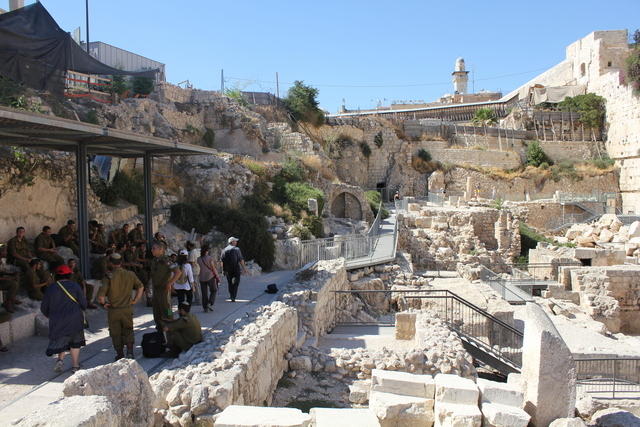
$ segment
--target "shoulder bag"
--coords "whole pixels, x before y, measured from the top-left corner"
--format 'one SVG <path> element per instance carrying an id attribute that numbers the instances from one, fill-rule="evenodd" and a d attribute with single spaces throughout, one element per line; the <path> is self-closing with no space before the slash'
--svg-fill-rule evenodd
<path id="1" fill-rule="evenodd" d="M 57 282 L 58 286 L 62 289 L 65 294 L 74 302 L 80 306 L 79 302 L 77 301 L 75 297 L 73 297 L 63 285 L 58 281 Z M 88 329 L 89 328 L 89 324 L 86 315 L 85 311 L 81 309 L 83 320 L 83 325 L 84 329 Z"/>

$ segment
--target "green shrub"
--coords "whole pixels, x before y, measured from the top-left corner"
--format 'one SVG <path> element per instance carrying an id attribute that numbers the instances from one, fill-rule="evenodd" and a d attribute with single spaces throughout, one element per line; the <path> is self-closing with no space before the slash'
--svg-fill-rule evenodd
<path id="1" fill-rule="evenodd" d="M 502 210 L 504 206 L 503 205 L 504 201 L 502 200 L 504 199 L 498 198 L 492 201 L 491 207 L 498 210 Z"/>
<path id="2" fill-rule="evenodd" d="M 640 93 L 640 41 L 635 41 L 634 48 L 626 59 L 625 62 L 625 83 L 633 88 L 636 94 Z M 635 34 L 639 34 L 638 29 L 634 35 L 634 41 L 635 39 Z"/>
<path id="3" fill-rule="evenodd" d="M 370 190 L 365 192 L 365 196 L 373 213 L 374 216 L 377 216 L 378 212 L 378 208 L 382 199 L 381 195 L 378 191 L 374 190 Z M 381 217 L 384 219 L 389 218 L 390 214 L 386 208 L 382 205 L 382 210 Z"/>
<path id="4" fill-rule="evenodd" d="M 215 132 L 214 130 L 210 128 L 206 128 L 206 129 L 203 135 L 203 139 L 204 145 L 210 148 L 214 148 L 215 144 Z"/>
<path id="5" fill-rule="evenodd" d="M 596 168 L 604 170 L 609 168 L 615 164 L 615 161 L 607 156 L 606 156 L 599 158 L 590 160 L 589 162 L 595 166 Z"/>
<path id="6" fill-rule="evenodd" d="M 421 160 L 425 162 L 429 162 L 432 160 L 432 156 L 430 154 L 426 149 L 422 148 L 418 151 L 417 155 Z"/>
<path id="7" fill-rule="evenodd" d="M 23 85 L 9 78 L 0 75 L 0 105 L 11 106 L 14 101 L 19 97 L 24 94 L 25 90 Z"/>
<path id="8" fill-rule="evenodd" d="M 472 120 L 472 124 L 484 126 L 495 124 L 497 123 L 497 117 L 495 112 L 490 108 L 481 108 L 476 111 Z"/>
<path id="9" fill-rule="evenodd" d="M 294 120 L 299 121 L 304 121 L 310 123 L 315 126 L 321 126 L 325 121 L 324 112 L 320 109 L 317 99 L 318 89 L 306 85 L 301 81 L 295 81 L 294 84 L 288 91 L 287 97 L 283 101 L 284 105 L 290 113 Z"/>
<path id="10" fill-rule="evenodd" d="M 363 155 L 367 158 L 369 158 L 372 152 L 370 146 L 365 142 L 361 142 L 360 144 L 360 148 Z"/>
<path id="11" fill-rule="evenodd" d="M 259 193 L 245 198 L 241 207 L 237 209 L 211 203 L 196 202 L 175 204 L 171 208 L 171 222 L 183 229 L 188 230 L 195 228 L 198 233 L 205 234 L 209 232 L 214 228 L 229 236 L 233 235 L 240 239 L 239 245 L 246 260 L 255 260 L 263 269 L 268 271 L 272 268 L 275 257 L 275 247 L 273 239 L 268 230 L 268 224 L 263 214 L 267 208 L 261 208 L 257 206 L 263 198 Z"/>
<path id="12" fill-rule="evenodd" d="M 241 90 L 236 88 L 233 89 L 227 89 L 224 94 L 228 97 L 234 100 L 240 104 L 242 106 L 248 107 L 249 103 L 245 98 Z"/>
<path id="13" fill-rule="evenodd" d="M 92 180 L 91 185 L 96 195 L 100 198 L 101 202 L 112 206 L 116 204 L 118 200 L 124 200 L 137 206 L 140 213 L 145 214 L 145 205 L 144 190 L 143 175 L 136 171 L 130 174 L 126 173 L 118 170 L 110 184 L 97 178 Z M 155 197 L 155 191 L 152 187 L 153 195 Z"/>
<path id="14" fill-rule="evenodd" d="M 546 162 L 542 162 L 539 166 L 540 169 L 544 170 L 548 170 L 550 166 L 548 162 L 544 161 Z"/>
<path id="15" fill-rule="evenodd" d="M 132 90 L 134 94 L 141 95 L 149 95 L 153 91 L 154 87 L 154 83 L 153 79 L 147 77 L 135 76 L 132 81 Z"/>
<path id="16" fill-rule="evenodd" d="M 379 148 L 381 148 L 383 144 L 383 136 L 381 131 L 377 133 L 374 138 L 374 144 Z"/>
<path id="17" fill-rule="evenodd" d="M 322 221 L 320 217 L 313 215 L 303 217 L 302 221 L 302 225 L 306 227 L 316 238 L 320 238 L 324 237 L 323 226 Z"/>
<path id="18" fill-rule="evenodd" d="M 553 163 L 548 157 L 540 145 L 538 141 L 532 141 L 528 143 L 527 150 L 526 154 L 527 164 L 535 167 L 539 167 L 543 163 L 547 163 L 547 166 Z"/>
<path id="19" fill-rule="evenodd" d="M 528 257 L 529 249 L 535 249 L 538 242 L 543 242 L 558 246 L 573 247 L 577 246 L 573 243 L 560 244 L 554 240 L 550 239 L 530 228 L 526 223 L 520 222 L 519 227 L 521 238 L 521 257 Z"/>
<path id="20" fill-rule="evenodd" d="M 580 113 L 580 122 L 588 127 L 597 129 L 603 127 L 605 115 L 605 100 L 604 98 L 593 93 L 589 93 L 582 95 L 578 95 L 574 97 L 566 97 L 563 101 L 558 104 L 558 108 L 562 111 L 571 111 Z"/>
<path id="21" fill-rule="evenodd" d="M 87 123 L 99 125 L 99 122 L 98 116 L 96 110 L 92 109 L 91 108 L 87 114 L 85 121 Z"/>
<path id="22" fill-rule="evenodd" d="M 308 209 L 308 199 L 312 198 L 317 200 L 318 204 L 318 211 L 322 213 L 324 194 L 322 191 L 304 182 L 292 182 L 285 184 L 285 204 L 295 215 L 299 215 L 301 211 Z"/>
<path id="23" fill-rule="evenodd" d="M 129 84 L 127 80 L 121 75 L 112 76 L 112 81 L 110 91 L 121 96 L 125 94 L 129 88 Z"/>

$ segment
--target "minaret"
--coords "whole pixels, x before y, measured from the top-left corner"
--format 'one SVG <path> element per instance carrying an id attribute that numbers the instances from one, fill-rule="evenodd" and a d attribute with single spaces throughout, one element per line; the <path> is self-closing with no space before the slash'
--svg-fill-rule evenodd
<path id="1" fill-rule="evenodd" d="M 454 92 L 456 94 L 465 94 L 467 91 L 468 75 L 469 71 L 465 71 L 465 64 L 464 59 L 461 57 L 456 60 L 455 70 L 452 74 L 453 78 Z"/>

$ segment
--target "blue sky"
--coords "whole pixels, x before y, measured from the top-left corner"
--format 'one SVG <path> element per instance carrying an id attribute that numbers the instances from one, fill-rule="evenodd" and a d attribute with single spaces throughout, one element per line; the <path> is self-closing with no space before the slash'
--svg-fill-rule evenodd
<path id="1" fill-rule="evenodd" d="M 470 1 L 407 1 L 351 0 L 314 2 L 296 1 L 246 1 L 90 0 L 90 40 L 110 43 L 167 64 L 167 79 L 174 83 L 187 79 L 200 89 L 220 89 L 220 69 L 225 71 L 226 87 L 275 92 L 275 73 L 279 71 L 281 95 L 295 79 L 319 88 L 320 106 L 334 113 L 345 98 L 347 108 L 366 108 L 401 100 L 433 100 L 452 91 L 450 76 L 456 57 L 464 57 L 475 78 L 475 89 L 509 91 L 563 59 L 565 46 L 595 30 L 618 29 L 635 30 L 640 24 L 640 0 Z M 84 0 L 41 0 L 63 29 L 70 31 L 81 25 L 84 39 Z"/>

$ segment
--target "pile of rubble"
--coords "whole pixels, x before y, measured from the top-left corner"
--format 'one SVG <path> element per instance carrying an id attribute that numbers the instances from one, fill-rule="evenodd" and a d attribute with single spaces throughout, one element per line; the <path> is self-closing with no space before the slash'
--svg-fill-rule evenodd
<path id="1" fill-rule="evenodd" d="M 605 214 L 598 220 L 591 224 L 575 224 L 566 232 L 565 236 L 557 239 L 558 243 L 565 243 L 569 242 L 574 243 L 580 247 L 593 247 L 605 243 L 617 243 L 624 246 L 628 256 L 636 256 L 640 254 L 640 221 L 636 221 L 629 225 L 624 225 L 616 215 L 612 214 Z"/>

